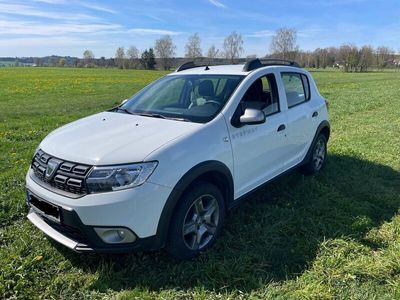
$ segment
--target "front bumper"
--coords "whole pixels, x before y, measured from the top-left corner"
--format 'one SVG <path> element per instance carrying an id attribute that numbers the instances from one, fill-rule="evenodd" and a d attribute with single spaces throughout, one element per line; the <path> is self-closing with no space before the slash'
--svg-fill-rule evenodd
<path id="1" fill-rule="evenodd" d="M 75 212 L 68 212 L 66 215 L 63 211 L 64 222 L 58 223 L 39 214 L 34 209 L 30 208 L 27 218 L 38 228 L 48 236 L 59 243 L 77 252 L 117 253 L 139 251 L 153 250 L 158 249 L 161 245 L 161 241 L 157 235 L 145 238 L 138 238 L 135 242 L 128 244 L 106 244 L 98 237 L 93 228 L 93 227 L 82 224 Z"/>
<path id="2" fill-rule="evenodd" d="M 169 188 L 154 184 L 146 183 L 136 188 L 122 191 L 89 195 L 76 199 L 66 197 L 53 192 L 45 188 L 33 181 L 29 171 L 26 177 L 28 204 L 29 208 L 28 219 L 37 227 L 50 237 L 65 246 L 79 252 L 93 251 L 98 252 L 126 252 L 136 250 L 151 250 L 160 248 L 163 244 L 157 233 L 158 224 L 162 210 L 170 192 Z M 124 227 L 132 231 L 137 237 L 133 243 L 119 244 L 107 244 L 95 232 L 94 227 Z M 36 198 L 52 205 L 59 210 L 59 219 L 45 214 L 30 204 L 29 199 L 32 195 Z"/>

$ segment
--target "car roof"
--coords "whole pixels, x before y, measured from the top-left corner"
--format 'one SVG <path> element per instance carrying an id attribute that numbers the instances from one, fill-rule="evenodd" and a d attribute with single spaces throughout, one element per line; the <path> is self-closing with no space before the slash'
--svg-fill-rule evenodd
<path id="1" fill-rule="evenodd" d="M 247 72 L 243 71 L 244 64 L 238 64 L 236 65 L 212 65 L 208 66 L 208 69 L 206 66 L 196 67 L 191 68 L 177 72 L 174 72 L 168 75 L 203 75 L 207 74 L 220 75 L 240 75 L 245 76 L 251 72 L 247 71 Z"/>
<path id="2" fill-rule="evenodd" d="M 262 60 L 258 59 L 254 59 L 243 64 L 231 65 L 200 65 L 196 66 L 193 62 L 188 62 L 182 65 L 174 72 L 168 75 L 224 75 L 237 75 L 246 76 L 256 70 L 263 69 L 274 69 L 278 68 L 282 70 L 288 71 L 292 71 L 294 69 L 298 70 L 302 70 L 300 66 L 296 62 L 288 60 L 274 59 L 268 59 Z"/>

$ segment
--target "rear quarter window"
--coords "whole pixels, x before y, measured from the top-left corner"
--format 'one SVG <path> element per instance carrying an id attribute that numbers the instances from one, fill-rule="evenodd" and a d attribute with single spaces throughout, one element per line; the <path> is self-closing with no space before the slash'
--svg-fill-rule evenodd
<path id="1" fill-rule="evenodd" d="M 307 101 L 310 99 L 310 87 L 308 78 L 305 74 L 290 72 L 281 73 L 281 76 L 284 87 L 287 100 L 288 108 L 294 107 Z"/>

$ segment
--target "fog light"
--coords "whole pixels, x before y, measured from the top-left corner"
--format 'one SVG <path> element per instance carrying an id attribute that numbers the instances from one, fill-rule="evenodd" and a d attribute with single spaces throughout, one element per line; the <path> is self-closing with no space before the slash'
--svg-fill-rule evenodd
<path id="1" fill-rule="evenodd" d="M 125 238 L 125 231 L 123 230 L 118 230 L 118 234 L 122 240 L 123 239 Z"/>
<path id="2" fill-rule="evenodd" d="M 114 244 L 127 243 L 131 243 L 135 241 L 136 237 L 134 233 L 128 229 L 126 228 L 105 228 L 95 227 L 94 229 L 95 231 L 98 235 L 105 243 Z"/>

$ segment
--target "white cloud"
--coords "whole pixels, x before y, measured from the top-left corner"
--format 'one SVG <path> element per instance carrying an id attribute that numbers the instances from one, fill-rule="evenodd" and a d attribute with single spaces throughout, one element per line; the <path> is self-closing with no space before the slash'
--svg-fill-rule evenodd
<path id="1" fill-rule="evenodd" d="M 33 0 L 36 2 L 40 2 L 50 4 L 61 4 L 65 3 L 65 0 Z"/>
<path id="2" fill-rule="evenodd" d="M 71 37 L 59 36 L 61 37 L 31 38 L 24 38 L 4 39 L 0 39 L 0 47 L 32 47 L 39 46 L 37 47 L 48 46 L 63 46 L 76 45 L 81 46 L 93 44 L 97 43 L 97 41 L 85 39 Z"/>
<path id="3" fill-rule="evenodd" d="M 77 4 L 83 7 L 89 8 L 90 9 L 109 13 L 114 14 L 118 13 L 116 11 L 104 6 L 99 6 L 101 5 L 94 4 L 83 2 L 77 2 Z M 53 0 L 49 0 L 51 1 Z"/>
<path id="4" fill-rule="evenodd" d="M 110 13 L 114 14 L 118 13 L 116 11 L 107 7 L 101 5 L 95 4 L 90 3 L 81 1 L 69 1 L 68 5 L 69 4 L 76 4 L 83 7 L 98 11 Z M 39 2 L 49 4 L 58 5 L 68 3 L 64 0 L 34 0 L 32 1 Z"/>
<path id="5" fill-rule="evenodd" d="M 19 4 L 8 4 L 0 3 L 0 13 L 5 14 L 18 15 L 36 17 L 41 17 L 50 19 L 63 20 L 98 20 L 98 18 L 96 17 L 85 14 L 72 14 L 74 13 L 69 14 L 57 12 L 47 11 L 43 11 L 39 10 L 27 5 Z"/>
<path id="6" fill-rule="evenodd" d="M 209 2 L 210 3 L 215 6 L 221 8 L 227 8 L 227 6 L 222 3 L 218 0 L 208 0 Z"/>
<path id="7" fill-rule="evenodd" d="M 145 15 L 145 16 L 153 20 L 160 22 L 165 22 L 165 20 L 157 16 L 149 14 Z"/>
<path id="8" fill-rule="evenodd" d="M 270 37 L 274 35 L 275 34 L 274 31 L 270 30 L 261 30 L 263 31 L 258 31 L 251 34 L 245 35 L 245 37 L 254 38 L 259 38 Z"/>
<path id="9" fill-rule="evenodd" d="M 183 33 L 181 32 L 173 31 L 161 29 L 157 29 L 139 28 L 132 28 L 134 29 L 130 29 L 129 32 L 140 35 L 178 35 Z"/>
<path id="10" fill-rule="evenodd" d="M 74 33 L 86 33 L 113 32 L 117 30 L 121 30 L 123 28 L 121 26 L 116 24 L 102 23 L 90 23 L 86 24 L 80 23 L 73 23 L 69 22 L 67 23 L 53 24 L 51 25 L 38 22 L 28 21 L 4 20 L 0 20 L 0 34 L 3 35 L 11 34 L 16 35 L 38 35 L 47 36 L 67 34 Z"/>

